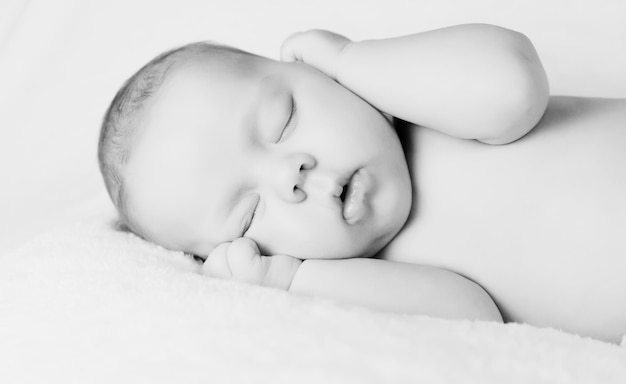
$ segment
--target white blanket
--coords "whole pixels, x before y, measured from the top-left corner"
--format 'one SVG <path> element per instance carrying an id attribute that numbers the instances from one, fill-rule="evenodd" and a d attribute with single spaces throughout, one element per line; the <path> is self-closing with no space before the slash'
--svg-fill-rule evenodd
<path id="1" fill-rule="evenodd" d="M 539 329 L 527 325 L 445 320 L 377 312 L 271 289 L 211 279 L 199 274 L 196 262 L 182 253 L 169 251 L 147 243 L 132 235 L 114 229 L 112 219 L 100 218 L 58 230 L 33 240 L 14 252 L 0 259 L 0 382 L 5 383 L 209 383 L 446 383 L 620 383 L 626 383 L 626 348 L 549 329 Z"/>

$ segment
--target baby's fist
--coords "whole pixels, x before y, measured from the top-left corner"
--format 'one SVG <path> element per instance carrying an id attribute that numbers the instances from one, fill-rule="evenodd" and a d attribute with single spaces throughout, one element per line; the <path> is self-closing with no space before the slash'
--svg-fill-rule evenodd
<path id="1" fill-rule="evenodd" d="M 300 61 L 308 64 L 316 68 L 324 73 L 331 78 L 336 79 L 337 63 L 340 54 L 351 42 L 351 40 L 341 35 L 325 30 L 311 30 L 304 32 L 297 32 L 288 37 L 283 43 L 281 50 L 281 60 L 289 62 L 294 61 Z"/>
<path id="2" fill-rule="evenodd" d="M 269 268 L 269 260 L 262 257 L 256 243 L 250 239 L 244 238 L 239 238 L 231 242 L 222 243 L 215 247 L 208 256 L 202 268 L 204 273 L 210 276 L 225 279 L 231 279 L 253 284 L 261 284 Z"/>
<path id="3" fill-rule="evenodd" d="M 248 238 L 238 238 L 233 241 L 219 244 L 208 256 L 202 267 L 202 273 L 212 277 L 224 279 L 230 279 L 246 283 L 282 289 L 288 289 L 302 260 L 283 255 L 267 256 L 262 256 L 256 243 Z"/>

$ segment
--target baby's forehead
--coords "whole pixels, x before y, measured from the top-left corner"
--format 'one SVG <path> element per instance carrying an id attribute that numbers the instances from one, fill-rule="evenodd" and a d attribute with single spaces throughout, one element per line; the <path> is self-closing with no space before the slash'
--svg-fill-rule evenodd
<path id="1" fill-rule="evenodd" d="M 180 101 L 184 99 L 188 112 L 194 108 L 198 111 L 203 110 L 217 113 L 221 111 L 228 112 L 231 104 L 250 90 L 256 82 L 267 74 L 270 60 L 244 53 L 224 52 L 208 52 L 200 54 L 191 54 L 181 59 L 170 71 L 150 102 L 148 112 L 150 116 L 155 110 L 174 109 L 181 107 Z M 193 103 L 206 103 L 203 105 L 197 105 Z"/>
<path id="2" fill-rule="evenodd" d="M 202 152 L 210 152 L 218 150 L 220 146 L 232 144 L 237 138 L 236 134 L 244 124 L 243 119 L 249 119 L 255 110 L 259 84 L 266 75 L 267 70 L 258 57 L 242 53 L 227 52 L 218 56 L 207 53 L 190 55 L 170 72 L 158 91 L 154 95 L 140 124 L 141 134 L 136 137 L 128 165 L 135 164 L 143 168 L 154 168 L 159 162 L 178 163 L 190 158 L 199 160 Z"/>
<path id="3" fill-rule="evenodd" d="M 234 76 L 239 77 L 254 77 L 254 75 L 260 75 L 267 63 L 272 61 L 266 58 L 228 47 L 222 47 L 213 49 L 199 51 L 189 52 L 181 56 L 174 67 L 169 77 L 173 77 L 181 73 L 190 72 L 196 76 L 203 76 L 217 79 L 225 77 L 230 78 Z"/>
<path id="4" fill-rule="evenodd" d="M 210 52 L 190 55 L 173 68 L 151 101 L 145 120 L 144 129 L 154 131 L 160 127 L 174 130 L 176 134 L 183 134 L 186 129 L 190 129 L 201 124 L 204 130 L 211 127 L 219 129 L 227 128 L 223 123 L 229 124 L 234 120 L 240 119 L 251 113 L 266 97 L 268 83 L 276 83 L 275 78 L 282 78 L 281 82 L 285 83 L 281 64 L 269 59 L 245 53 L 229 52 L 221 52 L 217 54 Z"/>

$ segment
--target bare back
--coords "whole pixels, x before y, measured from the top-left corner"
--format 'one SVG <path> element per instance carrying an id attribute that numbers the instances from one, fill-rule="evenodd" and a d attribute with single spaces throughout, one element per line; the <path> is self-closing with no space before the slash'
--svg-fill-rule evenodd
<path id="1" fill-rule="evenodd" d="M 384 259 L 437 266 L 459 273 L 482 285 L 493 297 L 507 320 L 554 327 L 607 340 L 618 340 L 626 331 L 626 183 L 626 100 L 552 97 L 545 115 L 537 127 L 521 140 L 505 146 L 492 146 L 469 140 L 456 139 L 423 127 L 407 126 L 398 128 L 411 170 L 415 196 L 411 215 L 405 229 L 378 255 Z"/>

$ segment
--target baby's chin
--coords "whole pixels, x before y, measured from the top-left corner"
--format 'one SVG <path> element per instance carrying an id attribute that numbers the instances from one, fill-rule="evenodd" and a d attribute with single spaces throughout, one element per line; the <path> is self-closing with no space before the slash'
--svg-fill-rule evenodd
<path id="1" fill-rule="evenodd" d="M 370 218 L 370 222 L 366 221 L 359 226 L 355 226 L 352 231 L 346 232 L 322 233 L 318 232 L 311 239 L 280 249 L 285 254 L 302 259 L 334 259 L 367 258 L 376 256 L 382 249 L 388 245 L 403 228 L 408 218 L 411 204 L 410 198 L 402 205 L 402 209 L 393 212 L 389 212 L 389 216 L 384 217 L 376 216 Z"/>
<path id="2" fill-rule="evenodd" d="M 319 259 L 336 260 L 354 258 L 367 258 L 375 256 L 384 246 L 384 245 L 373 245 L 364 249 L 356 249 L 358 250 L 351 249 L 343 250 L 336 252 L 329 253 L 319 252 L 305 252 L 307 251 L 295 252 L 292 256 L 303 260 L 310 259 Z"/>
<path id="3" fill-rule="evenodd" d="M 332 236 L 320 236 L 321 240 L 316 240 L 297 245 L 293 245 L 289 247 L 277 247 L 273 249 L 260 249 L 270 255 L 277 254 L 284 254 L 304 260 L 311 259 L 321 259 L 334 260 L 354 258 L 365 258 L 375 256 L 391 240 L 392 236 L 377 236 L 373 235 L 370 237 L 366 237 L 359 239 L 342 239 L 335 242 L 332 241 Z"/>

